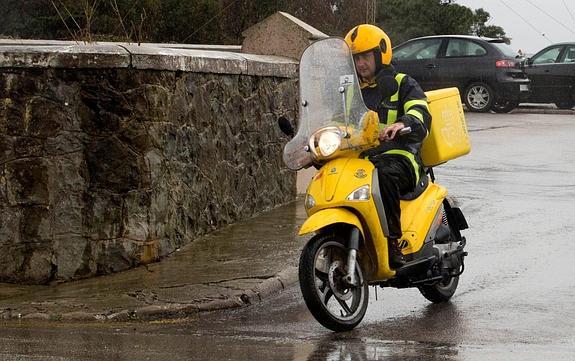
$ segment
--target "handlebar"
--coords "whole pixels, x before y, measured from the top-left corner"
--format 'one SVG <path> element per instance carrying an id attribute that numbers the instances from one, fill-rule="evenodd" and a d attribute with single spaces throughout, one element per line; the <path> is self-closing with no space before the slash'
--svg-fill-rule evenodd
<path id="1" fill-rule="evenodd" d="M 410 133 L 411 133 L 411 127 L 406 127 L 402 128 L 399 132 L 400 137 L 401 136 L 406 135 Z"/>

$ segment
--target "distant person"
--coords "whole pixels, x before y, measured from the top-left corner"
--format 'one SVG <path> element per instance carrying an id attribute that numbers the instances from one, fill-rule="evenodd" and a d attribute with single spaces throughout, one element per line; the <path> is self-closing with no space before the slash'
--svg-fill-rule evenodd
<path id="1" fill-rule="evenodd" d="M 518 53 L 517 57 L 519 58 L 523 58 L 524 56 L 524 54 L 520 48 L 517 53 Z"/>
<path id="2" fill-rule="evenodd" d="M 391 64 L 392 52 L 391 42 L 387 34 L 381 29 L 372 25 L 364 24 L 353 28 L 344 39 L 353 53 L 356 70 L 361 82 L 363 100 L 368 108 L 378 113 L 380 124 L 380 146 L 366 151 L 366 155 L 374 164 L 379 174 L 379 183 L 389 231 L 388 244 L 391 268 L 398 268 L 406 264 L 397 241 L 402 238 L 400 199 L 400 194 L 412 192 L 418 183 L 420 178 L 426 176 L 420 156 L 421 144 L 427 135 L 431 123 L 431 119 L 425 94 L 416 81 L 408 75 L 396 72 Z M 411 127 L 411 134 L 400 137 L 397 132 L 406 127 Z"/>

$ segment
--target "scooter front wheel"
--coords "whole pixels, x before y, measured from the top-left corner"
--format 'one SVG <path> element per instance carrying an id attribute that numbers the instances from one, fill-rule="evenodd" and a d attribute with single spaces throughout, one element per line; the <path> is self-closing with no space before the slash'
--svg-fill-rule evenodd
<path id="1" fill-rule="evenodd" d="M 354 286 L 347 283 L 344 278 L 347 274 L 347 268 L 348 250 L 341 240 L 337 239 L 334 234 L 326 235 L 318 234 L 307 243 L 302 252 L 299 265 L 299 274 L 300 286 L 304 300 L 308 308 L 317 321 L 327 328 L 337 332 L 350 330 L 360 323 L 364 316 L 368 305 L 368 286 L 363 277 L 363 273 L 359 262 L 357 262 L 355 273 L 356 282 Z"/>

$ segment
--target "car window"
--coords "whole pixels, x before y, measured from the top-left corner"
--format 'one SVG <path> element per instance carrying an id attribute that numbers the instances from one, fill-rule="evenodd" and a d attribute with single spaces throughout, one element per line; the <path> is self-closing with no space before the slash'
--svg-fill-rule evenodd
<path id="1" fill-rule="evenodd" d="M 431 59 L 436 57 L 438 51 L 442 41 L 439 37 L 434 39 L 424 39 L 410 42 L 410 43 L 401 46 L 394 50 L 394 59 L 399 60 Z"/>
<path id="2" fill-rule="evenodd" d="M 556 62 L 560 52 L 561 48 L 562 47 L 556 47 L 549 49 L 533 57 L 532 64 L 545 64 L 554 63 Z"/>
<path id="3" fill-rule="evenodd" d="M 575 46 L 569 46 L 566 51 L 565 54 L 565 56 L 562 62 L 565 63 L 575 63 Z"/>
<path id="4" fill-rule="evenodd" d="M 477 56 L 481 56 L 486 54 L 488 52 L 482 46 L 472 41 L 461 39 L 450 39 L 447 48 L 445 57 Z"/>
<path id="5" fill-rule="evenodd" d="M 496 47 L 505 55 L 511 57 L 515 57 L 518 55 L 510 46 L 505 43 L 499 42 L 491 42 L 489 43 Z"/>

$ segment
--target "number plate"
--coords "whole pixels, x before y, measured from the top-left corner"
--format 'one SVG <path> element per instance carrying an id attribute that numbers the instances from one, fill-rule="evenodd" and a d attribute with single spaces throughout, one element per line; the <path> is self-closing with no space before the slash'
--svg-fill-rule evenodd
<path id="1" fill-rule="evenodd" d="M 519 87 L 520 91 L 529 91 L 529 85 L 527 84 L 520 84 Z"/>

